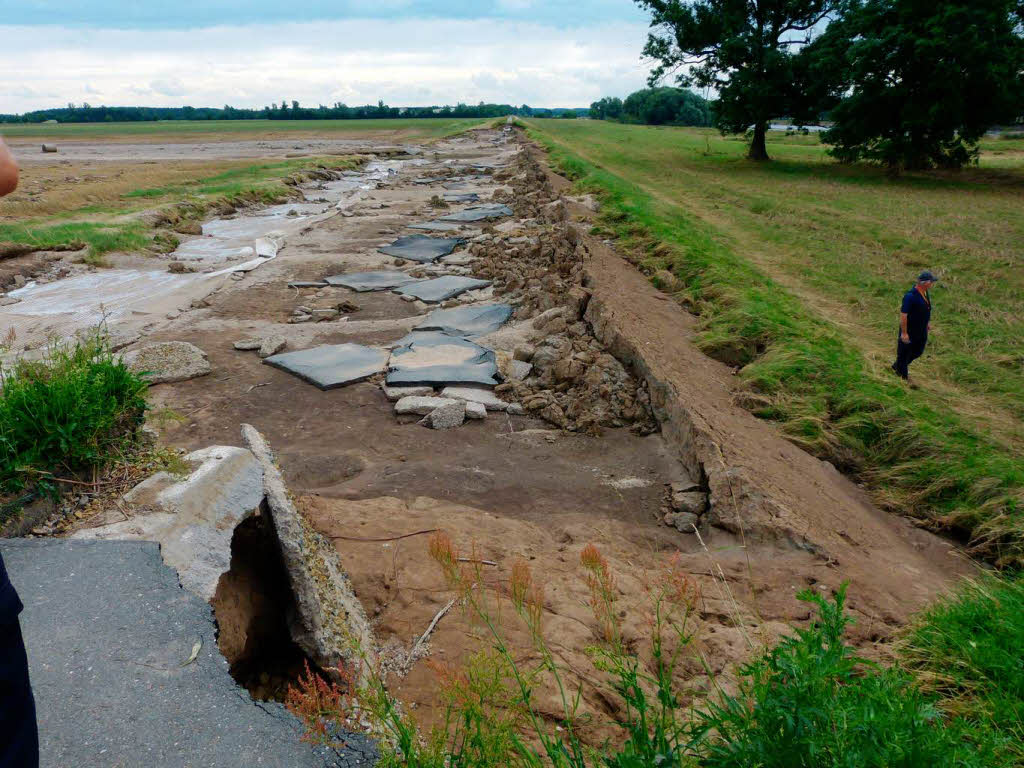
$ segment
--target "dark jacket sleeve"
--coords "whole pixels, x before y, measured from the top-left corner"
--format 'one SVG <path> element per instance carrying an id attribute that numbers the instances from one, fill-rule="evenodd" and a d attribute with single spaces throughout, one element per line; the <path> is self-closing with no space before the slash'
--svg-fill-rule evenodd
<path id="1" fill-rule="evenodd" d="M 23 606 L 8 576 L 3 559 L 2 555 L 0 555 L 0 626 L 4 626 L 13 622 L 21 611 Z"/>

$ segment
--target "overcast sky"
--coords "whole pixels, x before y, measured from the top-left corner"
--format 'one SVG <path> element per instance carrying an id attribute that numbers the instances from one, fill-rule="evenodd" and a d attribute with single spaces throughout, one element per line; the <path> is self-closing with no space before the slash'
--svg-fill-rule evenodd
<path id="1" fill-rule="evenodd" d="M 644 85 L 648 68 L 639 58 L 648 27 L 644 14 L 629 0 L 304 0 L 295 3 L 259 0 L 0 0 L 0 112 L 19 112 L 74 103 L 114 105 L 260 107 L 271 102 L 296 99 L 308 106 L 341 101 L 353 106 L 382 100 L 393 106 L 489 101 L 536 106 L 585 106 L 604 95 L 624 95 Z"/>

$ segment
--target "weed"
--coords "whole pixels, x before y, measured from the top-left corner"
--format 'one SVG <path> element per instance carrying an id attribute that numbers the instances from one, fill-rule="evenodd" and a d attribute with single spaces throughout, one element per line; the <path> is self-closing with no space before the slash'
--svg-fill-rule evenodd
<path id="1" fill-rule="evenodd" d="M 110 352 L 103 337 L 99 334 L 70 346 L 52 346 L 42 361 L 19 360 L 10 368 L 0 372 L 0 491 L 15 491 L 30 485 L 37 485 L 53 490 L 57 481 L 84 471 L 94 471 L 113 460 L 132 439 L 146 409 L 146 384 Z"/>

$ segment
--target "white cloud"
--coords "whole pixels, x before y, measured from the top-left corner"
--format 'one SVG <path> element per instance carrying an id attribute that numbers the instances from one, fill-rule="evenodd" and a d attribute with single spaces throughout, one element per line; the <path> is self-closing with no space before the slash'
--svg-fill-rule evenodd
<path id="1" fill-rule="evenodd" d="M 126 104 L 260 107 L 268 103 L 296 99 L 307 105 L 338 101 L 354 104 L 375 103 L 379 97 L 394 106 L 487 101 L 544 106 L 583 106 L 604 95 L 623 95 L 642 86 L 648 69 L 638 59 L 647 31 L 642 24 L 591 25 L 569 28 L 495 20 L 367 19 L 313 23 L 226 26 L 189 30 L 145 30 L 46 28 L 0 26 L 0 112 L 19 112 L 77 101 L 88 91 L 90 104 Z"/>

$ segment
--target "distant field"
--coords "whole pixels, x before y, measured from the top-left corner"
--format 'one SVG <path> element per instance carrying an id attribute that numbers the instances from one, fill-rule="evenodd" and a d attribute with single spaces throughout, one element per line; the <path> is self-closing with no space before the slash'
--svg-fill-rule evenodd
<path id="1" fill-rule="evenodd" d="M 608 196 L 603 226 L 642 250 L 646 270 L 670 269 L 687 285 L 679 297 L 704 317 L 703 345 L 709 353 L 744 365 L 743 375 L 754 394 L 748 405 L 760 415 L 779 421 L 791 438 L 868 482 L 882 504 L 962 531 L 1007 563 L 1024 561 L 1024 140 L 985 140 L 979 168 L 890 179 L 880 168 L 836 165 L 816 137 L 771 135 L 768 148 L 775 162 L 758 165 L 744 159 L 744 141 L 708 130 L 621 125 L 596 121 L 534 121 L 528 126 L 569 173 Z M 928 351 L 911 369 L 921 389 L 908 391 L 892 376 L 899 299 L 924 267 L 938 272 L 944 280 L 934 291 L 934 330 Z"/>
<path id="2" fill-rule="evenodd" d="M 231 136 L 250 139 L 260 137 L 271 138 L 290 135 L 301 136 L 324 136 L 340 138 L 337 134 L 351 133 L 355 139 L 365 135 L 393 135 L 407 139 L 434 138 L 458 132 L 488 122 L 478 118 L 427 118 L 417 119 L 319 120 L 164 121 L 112 123 L 25 124 L 0 124 L 0 135 L 11 138 L 55 139 L 108 139 L 129 138 L 136 139 L 159 138 L 163 140 L 175 137 L 191 141 L 208 140 L 210 136 Z"/>

